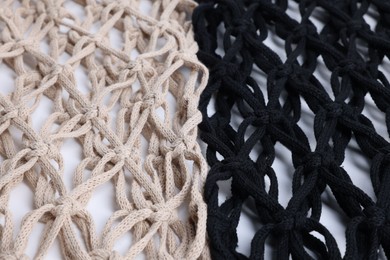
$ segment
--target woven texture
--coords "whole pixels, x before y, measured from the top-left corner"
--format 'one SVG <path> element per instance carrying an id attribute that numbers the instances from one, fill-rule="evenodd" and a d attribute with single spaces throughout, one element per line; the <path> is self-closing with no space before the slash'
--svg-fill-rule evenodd
<path id="1" fill-rule="evenodd" d="M 0 153 L 3 159 L 0 169 L 0 216 L 3 220 L 0 225 L 0 259 L 28 259 L 25 250 L 31 239 L 30 235 L 40 222 L 44 227 L 34 259 L 43 259 L 55 240 L 59 240 L 63 259 L 132 259 L 141 254 L 148 259 L 196 259 L 202 256 L 207 259 L 206 234 L 206 205 L 203 201 L 202 193 L 207 167 L 196 141 L 198 124 L 201 120 L 201 113 L 197 110 L 199 96 L 207 81 L 208 71 L 196 58 L 197 45 L 193 39 L 190 16 L 195 5 L 193 1 L 165 0 L 145 1 L 149 7 L 141 13 L 140 2 L 135 0 L 117 1 L 101 0 L 70 1 L 54 0 L 32 1 L 1 0 L 0 13 L 0 61 L 14 71 L 14 80 L 11 93 L 1 93 L 0 98 Z M 99 187 L 109 182 L 115 194 L 112 199 L 115 210 L 107 221 L 102 232 L 97 232 L 93 219 L 97 211 L 86 210 L 90 199 L 99 192 Z M 26 181 L 33 195 L 33 209 L 25 215 L 21 223 L 14 223 L 9 201 L 12 191 Z M 66 169 L 61 148 L 70 138 L 83 148 L 79 164 L 70 176 L 63 176 Z M 32 115 L 43 100 L 50 100 L 50 116 L 35 130 Z M 123 256 L 113 249 L 117 240 L 127 236 L 127 252 Z M 112 31 L 119 32 L 121 43 L 115 42 L 111 36 Z M 86 73 L 85 81 L 78 81 L 76 70 Z M 70 5 L 79 7 L 83 14 L 76 15 Z M 64 178 L 73 179 L 71 187 L 65 185 Z M 15 131 L 21 133 L 22 137 L 14 135 Z"/>
<path id="2" fill-rule="evenodd" d="M 390 85 L 384 73 L 389 73 L 379 65 L 388 60 L 390 44 L 390 5 L 388 1 L 376 0 L 367 1 L 347 0 L 212 0 L 203 2 L 195 9 L 193 17 L 195 36 L 200 48 L 198 57 L 210 70 L 209 82 L 200 99 L 200 108 L 204 117 L 200 127 L 202 140 L 207 143 L 207 160 L 211 167 L 205 186 L 205 199 L 208 204 L 208 233 L 210 241 L 210 250 L 214 259 L 248 259 L 244 254 L 237 252 L 238 237 L 237 226 L 243 213 L 243 203 L 249 205 L 247 213 L 257 229 L 251 244 L 249 259 L 264 259 L 266 244 L 270 246 L 274 259 L 378 259 L 380 248 L 390 258 L 390 162 L 388 133 L 379 133 L 364 112 L 365 108 L 376 111 L 385 120 L 381 123 L 390 130 Z M 343 167 L 346 150 L 351 148 L 356 150 L 366 158 L 370 166 L 365 173 L 370 179 L 374 195 L 370 196 L 352 182 L 351 177 L 356 173 L 346 171 Z M 335 202 L 336 217 L 329 222 L 342 220 L 346 228 L 346 253 L 341 253 L 333 236 L 321 222 L 324 196 L 330 196 Z M 276 144 L 280 144 L 291 152 L 291 160 L 294 170 L 290 172 L 274 170 Z M 281 178 L 291 178 L 292 196 L 285 207 L 281 205 L 278 186 Z M 313 119 L 311 124 L 316 141 L 310 144 L 300 125 L 305 124 L 302 115 L 302 107 L 307 107 Z M 231 196 L 219 204 L 218 197 L 220 184 L 231 180 Z M 320 83 L 315 73 L 320 71 L 331 74 L 326 83 Z M 376 10 L 373 26 L 367 25 L 368 9 Z M 285 51 L 281 55 L 270 46 L 270 40 L 279 43 Z M 294 2 L 300 6 L 295 14 L 287 9 Z M 265 75 L 266 83 L 261 83 L 253 77 L 259 74 Z M 325 27 L 316 27 L 313 22 L 319 18 Z M 368 96 L 374 100 L 373 105 L 366 103 Z M 243 119 L 235 126 L 238 117 Z M 320 67 L 320 60 L 326 66 Z"/>

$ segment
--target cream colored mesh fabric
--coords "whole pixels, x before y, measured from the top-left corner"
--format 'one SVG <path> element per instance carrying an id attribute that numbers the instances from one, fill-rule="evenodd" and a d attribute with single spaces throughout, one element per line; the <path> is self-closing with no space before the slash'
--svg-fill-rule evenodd
<path id="1" fill-rule="evenodd" d="M 14 73 L 11 94 L 0 90 L 0 153 L 3 159 L 0 170 L 0 259 L 27 259 L 26 251 L 33 229 L 41 222 L 45 226 L 34 259 L 44 258 L 55 240 L 59 240 L 63 259 L 132 259 L 140 255 L 150 259 L 186 259 L 209 258 L 205 241 L 206 208 L 201 195 L 207 167 L 196 142 L 198 124 L 202 117 L 197 108 L 198 98 L 209 76 L 204 66 L 196 59 L 197 48 L 191 30 L 190 15 L 195 3 L 187 0 L 150 0 L 147 12 L 140 10 L 140 2 L 135 0 L 84 0 L 74 1 L 52 0 L 2 0 L 0 7 L 0 62 L 7 65 Z M 96 212 L 87 209 L 87 204 L 105 182 L 111 184 L 116 195 L 111 199 L 115 210 L 101 232 L 97 232 L 93 219 Z M 9 199 L 11 194 L 22 182 L 26 182 L 33 195 L 31 201 L 33 210 L 25 214 L 20 224 L 14 221 Z M 66 169 L 61 148 L 68 139 L 76 140 L 83 152 L 77 168 L 73 171 L 71 188 L 64 183 Z M 32 115 L 44 98 L 50 100 L 50 114 L 37 131 Z M 122 236 L 132 237 L 125 255 L 114 250 L 115 244 Z M 86 72 L 86 82 L 77 81 L 76 70 Z M 123 42 L 119 44 L 111 37 L 113 31 L 119 32 Z M 75 14 L 67 7 L 71 5 L 79 5 L 82 14 Z M 14 135 L 15 130 L 23 134 L 21 138 Z"/>

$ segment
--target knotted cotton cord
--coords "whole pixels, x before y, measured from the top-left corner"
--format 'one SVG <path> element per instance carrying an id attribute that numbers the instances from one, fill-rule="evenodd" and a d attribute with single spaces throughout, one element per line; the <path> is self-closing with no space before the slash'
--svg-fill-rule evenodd
<path id="1" fill-rule="evenodd" d="M 193 18 L 195 37 L 199 45 L 198 57 L 210 70 L 209 82 L 201 97 L 199 106 L 204 118 L 200 126 L 201 138 L 207 145 L 207 158 L 210 168 L 205 187 L 205 199 L 208 205 L 208 215 L 207 228 L 210 241 L 210 250 L 214 259 L 248 259 L 236 250 L 238 242 L 237 228 L 245 201 L 253 200 L 252 216 L 262 224 L 253 237 L 249 259 L 264 259 L 266 241 L 271 241 L 275 259 L 378 259 L 379 249 L 383 249 L 386 256 L 390 259 L 390 151 L 389 136 L 380 136 L 372 123 L 362 112 L 366 106 L 365 97 L 370 96 L 374 100 L 377 110 L 386 117 L 385 125 L 390 132 L 390 85 L 383 70 L 379 67 L 390 55 L 390 5 L 388 1 L 374 0 L 306 0 L 296 1 L 299 5 L 300 20 L 287 13 L 288 0 L 211 0 L 202 2 L 194 11 Z M 323 204 L 321 197 L 329 188 L 348 222 L 346 229 L 346 253 L 342 256 L 334 237 L 320 221 Z M 350 176 L 355 173 L 346 171 L 343 167 L 346 149 L 350 146 L 352 141 L 356 141 L 360 151 L 370 163 L 369 175 L 376 197 L 371 197 L 353 183 Z M 294 169 L 292 176 L 292 196 L 286 207 L 281 206 L 277 180 L 287 173 L 274 171 L 275 151 L 276 142 L 291 151 L 291 158 Z M 313 150 L 300 126 L 302 106 L 305 102 L 314 115 L 313 129 L 316 142 Z M 321 83 L 313 73 L 317 71 L 320 57 L 332 75 L 326 85 Z M 284 44 L 286 59 L 282 59 L 266 42 L 271 34 Z M 231 180 L 231 196 L 220 204 L 218 200 L 219 182 Z M 365 15 L 370 7 L 378 10 L 378 16 L 372 28 L 367 24 Z M 266 84 L 259 84 L 253 76 L 256 65 L 266 76 Z M 324 24 L 322 30 L 315 27 L 312 17 L 315 12 L 320 13 Z M 253 159 L 249 156 L 258 144 L 262 148 L 255 151 L 259 155 Z M 242 120 L 236 129 L 233 122 L 238 113 Z M 210 113 L 211 100 L 215 100 L 215 112 Z M 218 48 L 219 41 L 223 46 L 223 55 Z M 367 48 L 367 55 L 360 47 Z"/>
<path id="2" fill-rule="evenodd" d="M 196 141 L 198 124 L 202 118 L 197 106 L 200 94 L 207 82 L 208 71 L 196 58 L 197 46 L 193 38 L 190 19 L 195 3 L 188 0 L 162 0 L 146 1 L 150 6 L 144 10 L 140 9 L 141 0 L 83 0 L 76 1 L 52 0 L 32 1 L 4 0 L 0 6 L 0 62 L 7 65 L 15 74 L 11 93 L 0 93 L 0 154 L 2 158 L 0 176 L 0 259 L 28 259 L 25 251 L 32 238 L 32 232 L 41 222 L 44 227 L 34 259 L 43 259 L 57 238 L 59 242 L 63 259 L 133 259 L 141 254 L 150 259 L 186 259 L 209 258 L 206 243 L 206 205 L 203 200 L 202 189 L 206 176 L 207 166 Z M 96 231 L 94 216 L 100 212 L 87 209 L 88 203 L 102 185 L 111 183 L 115 195 L 112 200 L 114 211 L 101 232 Z M 33 196 L 34 208 L 25 215 L 20 225 L 16 226 L 9 202 L 12 192 L 24 182 L 28 183 Z M 72 173 L 72 187 L 65 186 L 65 172 L 64 155 L 60 152 L 63 143 L 72 139 L 82 147 L 83 154 L 78 166 Z M 39 129 L 34 128 L 33 114 L 43 100 L 50 100 L 50 114 Z M 123 255 L 113 249 L 117 241 L 127 236 L 127 252 Z M 121 46 L 111 37 L 114 31 L 119 32 L 122 40 Z M 76 71 L 85 71 L 85 82 L 77 78 Z M 70 5 L 79 7 L 83 15 L 76 14 Z M 23 139 L 14 134 L 19 131 Z"/>

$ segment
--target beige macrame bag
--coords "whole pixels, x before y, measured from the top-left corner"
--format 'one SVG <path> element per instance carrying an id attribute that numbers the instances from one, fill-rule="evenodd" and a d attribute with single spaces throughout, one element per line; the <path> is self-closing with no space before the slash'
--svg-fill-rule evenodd
<path id="1" fill-rule="evenodd" d="M 197 110 L 198 98 L 207 81 L 208 71 L 196 58 L 197 46 L 193 39 L 190 18 L 195 2 L 187 0 L 144 0 L 150 4 L 147 12 L 140 8 L 140 0 L 83 0 L 75 1 L 53 0 L 1 0 L 0 5 L 0 62 L 13 70 L 15 75 L 11 94 L 0 91 L 0 152 L 2 159 L 0 170 L 0 259 L 28 259 L 26 248 L 31 240 L 31 233 L 39 222 L 45 225 L 34 259 L 44 259 L 55 240 L 59 241 L 63 259 L 133 259 L 140 255 L 150 259 L 210 259 L 206 243 L 206 206 L 202 197 L 202 189 L 206 174 L 206 165 L 197 142 L 197 125 L 201 120 L 201 113 Z M 97 212 L 87 209 L 87 205 L 100 186 L 108 183 L 112 186 L 116 196 L 112 200 L 115 210 L 101 232 L 97 232 L 93 219 Z M 10 203 L 10 194 L 23 182 L 27 183 L 33 194 L 33 208 L 17 226 L 14 220 Z M 68 139 L 76 140 L 83 149 L 82 158 L 70 177 L 73 181 L 71 189 L 64 182 L 66 166 L 60 149 Z M 38 131 L 34 130 L 32 114 L 44 98 L 50 100 L 50 114 Z M 115 243 L 123 236 L 132 236 L 125 256 L 114 250 Z M 123 42 L 119 48 L 110 35 L 115 30 L 120 32 Z M 81 69 L 87 73 L 87 83 L 78 81 L 75 71 Z M 68 4 L 78 5 L 83 12 L 82 16 L 74 14 Z M 12 134 L 15 129 L 23 134 L 21 139 Z M 179 215 L 179 207 L 187 212 Z"/>

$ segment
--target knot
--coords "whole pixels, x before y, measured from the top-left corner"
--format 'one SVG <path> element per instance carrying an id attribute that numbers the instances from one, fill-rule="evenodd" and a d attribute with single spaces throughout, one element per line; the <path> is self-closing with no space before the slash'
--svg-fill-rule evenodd
<path id="1" fill-rule="evenodd" d="M 142 97 L 143 107 L 152 107 L 161 103 L 161 99 L 156 93 L 150 92 L 146 94 Z"/>
<path id="2" fill-rule="evenodd" d="M 165 204 L 161 205 L 156 204 L 158 205 L 153 205 L 152 208 L 153 212 L 151 217 L 154 222 L 166 222 L 171 223 L 174 221 L 175 217 L 175 210 L 167 207 Z"/>
<path id="3" fill-rule="evenodd" d="M 257 117 L 254 122 L 254 125 L 257 126 L 266 125 L 270 123 L 270 118 L 269 114 L 267 110 L 258 110 L 260 111 L 255 111 L 255 114 Z"/>
<path id="4" fill-rule="evenodd" d="M 111 251 L 104 249 L 96 249 L 92 251 L 89 254 L 92 260 L 118 260 L 120 259 L 120 255 L 115 251 Z"/>
<path id="5" fill-rule="evenodd" d="M 162 140 L 162 142 L 160 144 L 161 149 L 164 154 L 168 153 L 169 152 L 173 152 L 176 154 L 181 154 L 183 153 L 191 147 L 193 147 L 194 146 L 189 144 L 187 139 L 181 138 L 180 137 L 171 142 L 167 140 Z"/>
<path id="6" fill-rule="evenodd" d="M 366 218 L 366 222 L 369 226 L 378 227 L 383 226 L 388 219 L 387 216 L 386 211 L 383 209 L 374 205 L 368 207 L 363 210 L 363 214 L 364 214 Z"/>
<path id="7" fill-rule="evenodd" d="M 244 18 L 237 18 L 233 19 L 231 28 L 233 32 L 238 33 L 247 33 L 245 32 L 252 33 L 256 33 L 256 28 L 254 24 L 246 17 L 242 17 Z"/>
<path id="8" fill-rule="evenodd" d="M 28 160 L 32 158 L 38 157 L 42 157 L 47 156 L 50 158 L 54 157 L 52 156 L 58 154 L 57 148 L 55 145 L 41 141 L 37 141 L 30 144 L 28 148 L 32 149 L 27 153 L 26 158 Z"/>
<path id="9" fill-rule="evenodd" d="M 54 66 L 53 66 L 49 74 L 53 76 L 56 76 L 62 73 L 63 69 L 63 67 L 61 65 L 57 64 Z"/>
<path id="10" fill-rule="evenodd" d="M 306 168 L 311 169 L 315 169 L 321 167 L 323 164 L 323 155 L 317 152 L 312 152 L 304 156 L 304 157 L 301 161 L 301 165 L 302 165 Z"/>
<path id="11" fill-rule="evenodd" d="M 297 167 L 302 166 L 310 171 L 316 169 L 320 167 L 326 167 L 330 165 L 335 163 L 334 155 L 333 150 L 330 148 L 324 151 L 318 152 L 319 151 L 311 152 L 310 152 L 304 156 L 303 157 L 303 158 L 297 160 Z"/>
<path id="12" fill-rule="evenodd" d="M 49 67 L 47 76 L 48 75 L 52 77 L 54 77 L 62 75 L 68 77 L 72 74 L 73 69 L 71 65 L 67 64 L 64 65 L 56 64 L 50 68 Z"/>
<path id="13" fill-rule="evenodd" d="M 241 174 L 239 175 L 243 174 L 241 173 L 250 174 L 251 171 L 255 166 L 254 162 L 249 158 L 242 158 L 238 156 L 236 157 L 230 157 L 225 159 L 221 161 L 222 164 L 227 165 L 230 169 L 240 171 L 236 174 Z"/>
<path id="14" fill-rule="evenodd" d="M 211 75 L 215 75 L 215 78 L 219 78 L 223 80 L 225 77 L 229 77 L 237 74 L 238 70 L 238 65 L 235 64 L 227 61 L 224 61 L 222 60 L 213 67 L 210 72 Z"/>
<path id="15" fill-rule="evenodd" d="M 47 17 L 52 20 L 56 20 L 60 16 L 60 12 L 61 6 L 57 4 L 54 3 L 56 2 L 51 3 L 50 1 L 44 0 L 46 1 L 41 1 L 37 2 L 36 10 L 40 15 L 44 14 Z"/>
<path id="16" fill-rule="evenodd" d="M 15 41 L 14 44 L 13 49 L 18 49 L 22 48 L 24 51 L 26 48 L 27 47 L 32 46 L 37 44 L 32 40 L 34 39 L 20 39 L 22 40 Z"/>
<path id="17" fill-rule="evenodd" d="M 155 24 L 154 29 L 159 29 L 161 33 L 164 32 L 170 28 L 178 28 L 179 26 L 179 25 L 176 20 L 160 20 Z"/>
<path id="18" fill-rule="evenodd" d="M 355 118 L 356 116 L 356 114 L 353 108 L 343 102 L 343 103 L 336 102 L 332 102 L 325 105 L 325 107 L 324 107 L 327 112 L 327 117 L 330 118 L 335 118 L 339 117 L 343 115 L 347 116 L 351 118 Z"/>
<path id="19" fill-rule="evenodd" d="M 317 34 L 317 30 L 315 26 L 314 25 L 309 23 L 310 24 L 300 24 L 295 27 L 292 31 L 292 34 L 291 34 L 294 40 L 297 40 L 303 37 L 307 37 L 311 35 L 315 35 Z"/>
<path id="20" fill-rule="evenodd" d="M 59 18 L 60 14 L 60 8 L 61 8 L 60 6 L 50 5 L 49 6 L 46 10 L 46 13 L 49 18 L 53 20 L 57 20 L 55 19 Z"/>
<path id="21" fill-rule="evenodd" d="M 17 117 L 22 118 L 20 119 L 25 119 L 29 116 L 30 112 L 30 109 L 23 105 L 19 105 L 17 109 Z"/>
<path id="22" fill-rule="evenodd" d="M 101 34 L 96 34 L 91 36 L 92 42 L 96 43 L 97 44 L 101 44 L 103 42 L 104 38 Z"/>
<path id="23" fill-rule="evenodd" d="M 193 51 L 189 50 L 179 50 L 174 53 L 175 57 L 173 57 L 177 60 L 182 60 L 187 61 L 196 60 L 197 58 L 196 54 Z"/>
<path id="24" fill-rule="evenodd" d="M 169 26 L 169 22 L 166 20 L 162 20 L 158 21 L 155 25 L 155 28 L 157 28 L 161 30 L 161 31 L 165 31 Z"/>
<path id="25" fill-rule="evenodd" d="M 351 34 L 361 30 L 365 30 L 370 29 L 369 25 L 363 20 L 365 19 L 360 19 L 356 20 L 350 19 L 352 20 L 348 20 L 345 24 L 345 29 L 346 29 L 348 34 Z"/>
<path id="26" fill-rule="evenodd" d="M 133 61 L 129 61 L 127 65 L 126 64 L 125 69 L 130 70 L 132 72 L 137 72 L 142 70 L 142 66 L 140 62 L 137 61 L 139 60 L 135 60 Z"/>
<path id="27" fill-rule="evenodd" d="M 4 8 L 0 8 L 0 17 L 9 17 L 13 16 L 13 11 L 9 8 L 8 8 L 5 6 Z"/>
<path id="28" fill-rule="evenodd" d="M 343 113 L 343 108 L 342 104 L 335 102 L 330 103 L 326 104 L 325 108 L 327 111 L 327 116 L 330 118 L 336 118 L 342 115 Z"/>
<path id="29" fill-rule="evenodd" d="M 293 70 L 291 66 L 286 64 L 284 64 L 277 66 L 275 69 L 275 75 L 276 79 L 286 78 L 291 74 L 293 73 Z"/>
<path id="30" fill-rule="evenodd" d="M 125 146 L 118 146 L 113 149 L 115 156 L 111 159 L 114 164 L 115 162 L 115 164 L 122 161 L 125 161 L 128 156 L 130 152 L 128 150 Z"/>
<path id="31" fill-rule="evenodd" d="M 22 105 L 15 107 L 11 107 L 7 109 L 0 111 L 0 124 L 1 124 L 9 120 L 16 118 L 20 118 L 24 120 L 29 116 L 29 109 L 26 107 Z"/>
<path id="32" fill-rule="evenodd" d="M 152 77 L 155 73 L 155 70 L 151 64 L 146 60 L 141 58 L 137 58 L 136 60 L 129 61 L 127 65 L 126 65 L 124 69 L 129 71 L 131 73 L 141 72 L 148 77 Z"/>
<path id="33" fill-rule="evenodd" d="M 95 118 L 100 118 L 104 120 L 105 122 L 108 118 L 108 113 L 106 109 L 100 106 L 92 106 L 88 108 L 85 108 L 82 110 L 84 115 L 83 116 L 83 121 L 86 122 L 91 120 Z"/>
<path id="34" fill-rule="evenodd" d="M 55 217 L 60 216 L 65 214 L 71 216 L 73 216 L 77 214 L 81 211 L 82 211 L 84 207 L 76 200 L 70 197 L 66 196 L 58 199 L 55 204 L 56 205 L 51 211 L 52 215 Z"/>
<path id="35" fill-rule="evenodd" d="M 276 217 L 276 221 L 278 222 L 276 225 L 276 230 L 283 232 L 295 230 L 300 230 L 304 228 L 306 223 L 306 215 L 302 213 L 298 212 L 299 213 L 291 213 L 287 210 L 283 211 L 280 215 Z"/>
<path id="36" fill-rule="evenodd" d="M 3 123 L 11 119 L 18 117 L 18 110 L 17 108 L 13 108 L 10 110 L 2 110 L 0 113 L 0 123 Z"/>
<path id="37" fill-rule="evenodd" d="M 265 109 L 263 110 L 259 110 L 254 112 L 256 118 L 253 123 L 253 125 L 258 127 L 261 126 L 278 123 L 280 122 L 283 116 L 281 112 L 277 110 L 269 110 Z"/>
<path id="38" fill-rule="evenodd" d="M 337 64 L 336 68 L 339 68 L 340 72 L 343 73 L 357 72 L 362 71 L 366 69 L 366 64 L 357 60 L 348 59 L 344 59 Z"/>

